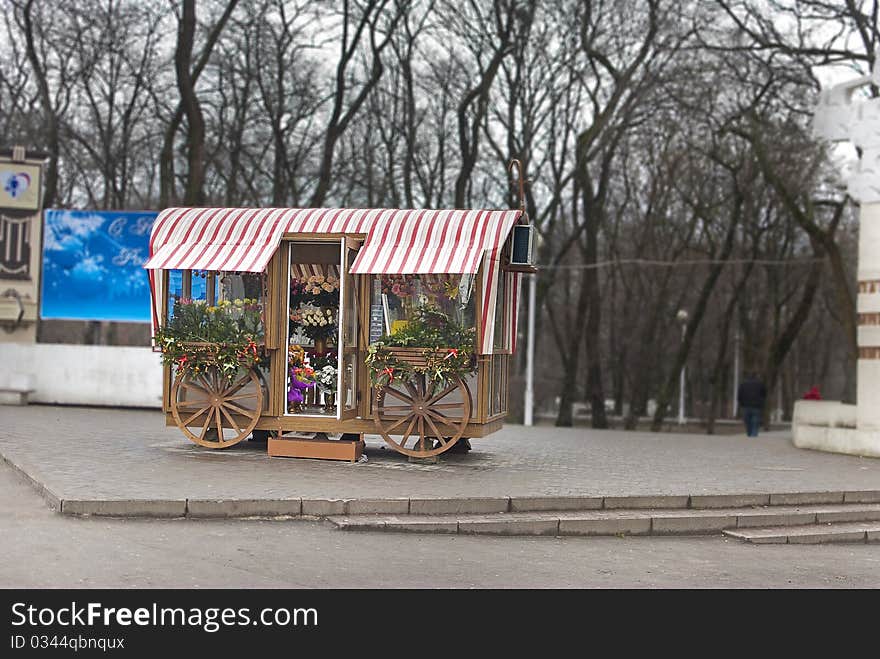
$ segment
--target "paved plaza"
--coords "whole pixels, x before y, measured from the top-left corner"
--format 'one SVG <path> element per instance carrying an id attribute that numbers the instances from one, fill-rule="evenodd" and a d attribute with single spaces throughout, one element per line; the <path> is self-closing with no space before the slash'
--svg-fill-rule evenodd
<path id="1" fill-rule="evenodd" d="M 176 427 L 167 427 L 159 411 L 31 405 L 0 407 L 0 456 L 42 492 L 48 500 L 94 501 L 109 500 L 182 501 L 194 499 L 340 499 L 363 500 L 409 498 L 536 497 L 597 497 L 851 491 L 880 491 L 880 460 L 797 449 L 786 430 L 766 433 L 753 440 L 745 436 L 623 432 L 508 425 L 496 434 L 472 441 L 474 450 L 465 455 L 446 455 L 436 464 L 416 464 L 386 447 L 379 437 L 367 437 L 367 462 L 356 463 L 267 457 L 265 443 L 245 442 L 225 451 L 211 451 L 188 442 Z"/>

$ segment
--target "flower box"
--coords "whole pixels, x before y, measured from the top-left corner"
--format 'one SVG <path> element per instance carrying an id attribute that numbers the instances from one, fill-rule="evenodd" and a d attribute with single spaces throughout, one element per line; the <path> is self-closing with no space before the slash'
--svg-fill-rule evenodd
<path id="1" fill-rule="evenodd" d="M 340 439 L 336 440 L 311 438 L 311 437 L 294 436 L 268 437 L 268 455 L 272 457 L 288 457 L 339 460 L 357 462 L 361 457 L 365 444 L 363 439 L 355 440 Z"/>
<path id="2" fill-rule="evenodd" d="M 442 348 L 435 349 L 423 347 L 404 347 L 388 346 L 389 352 L 393 358 L 406 363 L 415 368 L 424 368 L 427 364 L 426 352 L 430 353 L 436 350 L 442 353 L 448 352 L 448 349 Z"/>

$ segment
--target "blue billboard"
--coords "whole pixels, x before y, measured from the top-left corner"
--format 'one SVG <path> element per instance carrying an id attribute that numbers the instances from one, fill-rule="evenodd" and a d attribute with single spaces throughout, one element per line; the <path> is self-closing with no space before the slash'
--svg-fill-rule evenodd
<path id="1" fill-rule="evenodd" d="M 151 322 L 149 282 L 143 266 L 149 256 L 148 247 L 151 228 L 158 213 L 154 211 L 88 211 L 51 209 L 45 211 L 42 285 L 41 318 L 138 322 Z"/>

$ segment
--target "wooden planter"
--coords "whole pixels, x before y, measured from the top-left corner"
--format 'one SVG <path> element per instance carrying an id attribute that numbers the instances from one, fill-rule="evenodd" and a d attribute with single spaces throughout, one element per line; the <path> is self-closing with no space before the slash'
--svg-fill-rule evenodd
<path id="1" fill-rule="evenodd" d="M 285 436 L 275 437 L 270 435 L 268 442 L 268 454 L 272 457 L 284 457 L 307 458 L 338 460 L 357 462 L 362 455 L 365 444 L 362 437 L 357 440 L 349 440 L 343 439 L 335 440 L 310 438 L 295 436 Z"/>
<path id="2" fill-rule="evenodd" d="M 437 352 L 444 354 L 448 352 L 449 348 L 436 348 L 436 349 L 421 347 L 392 347 L 387 348 L 394 358 L 400 361 L 408 364 L 415 368 L 424 368 L 427 364 L 427 359 L 425 353 Z"/>

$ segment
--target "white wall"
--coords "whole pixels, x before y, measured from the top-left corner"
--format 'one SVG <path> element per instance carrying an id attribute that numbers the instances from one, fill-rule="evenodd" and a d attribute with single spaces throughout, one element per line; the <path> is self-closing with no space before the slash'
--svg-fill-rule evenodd
<path id="1" fill-rule="evenodd" d="M 31 376 L 35 391 L 28 397 L 32 402 L 130 407 L 161 407 L 162 385 L 162 371 L 160 355 L 152 352 L 151 348 L 79 345 L 0 343 L 0 386 L 17 376 Z"/>
<path id="2" fill-rule="evenodd" d="M 857 427 L 857 407 L 833 401 L 800 400 L 795 403 L 792 424 L 792 439 L 795 447 L 870 457 L 880 457 L 880 432 L 864 429 Z"/>

